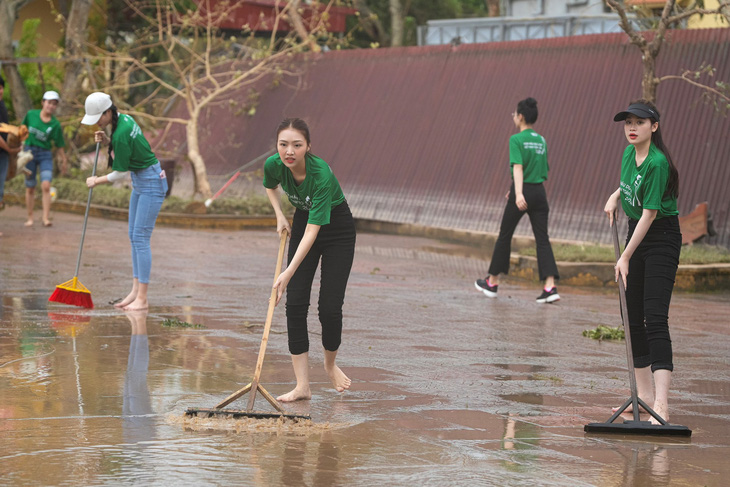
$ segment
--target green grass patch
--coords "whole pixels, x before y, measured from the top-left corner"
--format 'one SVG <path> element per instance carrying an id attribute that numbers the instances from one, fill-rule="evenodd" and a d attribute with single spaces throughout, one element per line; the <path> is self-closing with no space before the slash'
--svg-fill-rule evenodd
<path id="1" fill-rule="evenodd" d="M 595 244 L 574 244 L 558 243 L 552 245 L 554 254 L 557 261 L 566 262 L 600 262 L 611 263 L 615 262 L 613 247 Z M 685 245 L 681 247 L 680 260 L 680 265 L 694 265 L 724 263 L 730 263 L 730 250 L 723 247 L 698 243 L 693 245 Z M 518 250 L 521 255 L 536 257 L 536 251 L 534 246 Z"/>
<path id="2" fill-rule="evenodd" d="M 622 327 L 615 327 L 615 328 L 603 325 L 599 325 L 596 329 L 592 330 L 584 330 L 582 334 L 586 337 L 599 340 L 599 341 L 606 340 L 621 340 L 625 339 L 625 335 L 624 331 Z"/>
<path id="3" fill-rule="evenodd" d="M 614 251 L 612 247 L 595 244 L 572 244 L 559 243 L 552 244 L 553 252 L 557 261 L 568 262 L 614 262 Z M 519 254 L 536 257 L 536 250 L 533 246 L 528 248 L 520 249 Z"/>
<path id="4" fill-rule="evenodd" d="M 180 320 L 177 318 L 166 318 L 162 323 L 162 327 L 177 328 L 193 328 L 198 329 L 205 328 L 205 326 L 201 324 L 193 324 Z"/>

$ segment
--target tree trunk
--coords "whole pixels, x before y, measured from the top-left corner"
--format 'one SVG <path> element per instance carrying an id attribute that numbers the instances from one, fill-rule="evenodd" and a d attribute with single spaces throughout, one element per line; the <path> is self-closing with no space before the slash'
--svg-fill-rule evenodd
<path id="1" fill-rule="evenodd" d="M 290 0 L 290 7 L 288 13 L 289 17 L 294 28 L 302 42 L 306 43 L 313 52 L 320 52 L 321 48 L 307 31 L 305 27 L 301 16 L 299 12 L 300 4 L 300 0 Z"/>
<path id="2" fill-rule="evenodd" d="M 69 58 L 74 58 L 65 63 L 65 73 L 61 96 L 67 103 L 62 104 L 59 108 L 60 115 L 65 115 L 71 113 L 73 109 L 72 101 L 76 99 L 80 86 L 79 78 L 82 74 L 85 68 L 83 60 L 79 58 L 83 55 L 90 9 L 92 5 L 92 0 L 73 0 L 66 26 L 65 43 L 65 55 Z"/>
<path id="3" fill-rule="evenodd" d="M 188 150 L 188 155 L 194 172 L 195 180 L 195 193 L 199 193 L 206 199 L 212 196 L 210 185 L 208 180 L 206 167 L 203 159 L 199 151 L 199 144 L 197 128 L 198 124 L 198 116 L 191 113 L 191 117 L 186 126 L 186 134 Z"/>
<path id="4" fill-rule="evenodd" d="M 391 47 L 398 47 L 403 45 L 404 29 L 404 23 L 402 7 L 400 1 L 401 0 L 389 0 L 389 8 L 391 16 Z"/>
<path id="5" fill-rule="evenodd" d="M 32 0 L 0 0 L 0 59 L 14 59 L 14 53 L 12 43 L 12 31 L 17 18 L 18 11 Z M 22 119 L 28 111 L 32 108 L 32 104 L 24 82 L 20 75 L 16 64 L 3 64 L 3 71 L 10 90 L 16 119 Z"/>
<path id="6" fill-rule="evenodd" d="M 642 51 L 642 62 L 643 66 L 642 85 L 642 97 L 645 99 L 654 103 L 656 99 L 656 90 L 659 81 L 656 76 L 656 57 L 648 51 Z"/>
<path id="7" fill-rule="evenodd" d="M 360 14 L 359 19 L 360 25 L 368 36 L 374 41 L 378 42 L 380 46 L 385 46 L 387 43 L 387 37 L 382 24 L 378 18 L 370 9 L 365 0 L 354 0 L 353 4 Z"/>
<path id="8" fill-rule="evenodd" d="M 500 5 L 500 0 L 486 0 L 486 5 L 488 12 L 488 17 L 496 17 L 500 16 L 501 12 Z"/>

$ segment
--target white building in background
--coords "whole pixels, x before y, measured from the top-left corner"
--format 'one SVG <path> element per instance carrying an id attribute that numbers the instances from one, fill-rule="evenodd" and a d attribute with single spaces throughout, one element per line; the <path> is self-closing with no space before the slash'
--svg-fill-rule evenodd
<path id="1" fill-rule="evenodd" d="M 502 13 L 507 17 L 517 17 L 528 18 L 538 16 L 554 17 L 565 16 L 598 16 L 611 12 L 602 0 L 502 0 Z"/>
<path id="2" fill-rule="evenodd" d="M 502 0 L 503 17 L 436 20 L 428 21 L 426 25 L 418 27 L 418 45 L 431 45 L 492 42 L 560 37 L 589 34 L 621 32 L 618 22 L 618 16 L 607 8 L 602 0 Z"/>

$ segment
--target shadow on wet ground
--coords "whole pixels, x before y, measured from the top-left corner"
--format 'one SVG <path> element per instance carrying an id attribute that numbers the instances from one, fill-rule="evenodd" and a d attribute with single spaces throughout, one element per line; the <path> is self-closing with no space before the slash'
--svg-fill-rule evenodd
<path id="1" fill-rule="evenodd" d="M 313 423 L 291 426 L 252 422 L 219 428 L 187 423 L 181 419 L 185 407 L 211 407 L 251 380 L 263 328 L 278 244 L 274 231 L 222 232 L 156 228 L 153 238 L 153 270 L 149 313 L 122 313 L 107 303 L 128 293 L 132 278 L 124 223 L 91 219 L 79 278 L 90 289 L 97 308 L 89 311 L 46 301 L 56 285 L 72 277 L 82 217 L 57 213 L 53 227 L 24 228 L 22 210 L 8 207 L 2 221 L 0 284 L 0 421 L 2 485 L 197 484 L 272 485 L 520 485 L 724 485 L 730 470 L 730 370 L 727 363 L 729 294 L 674 294 L 670 320 L 676 356 L 671 398 L 671 421 L 694 429 L 691 441 L 662 438 L 586 436 L 582 425 L 608 419 L 611 406 L 622 403 L 628 392 L 624 344 L 583 338 L 582 330 L 621 324 L 615 291 L 561 287 L 558 305 L 535 304 L 538 289 L 528 282 L 506 279 L 497 300 L 487 299 L 472 287 L 488 266 L 484 256 L 447 251 L 452 245 L 419 238 L 361 234 L 345 303 L 345 329 L 338 362 L 354 382 L 350 392 L 336 394 L 323 370 L 315 303 L 310 321 L 313 400 L 284 406 L 292 414 L 311 414 Z M 284 393 L 293 385 L 283 306 L 277 307 L 261 381 L 273 395 Z M 168 326 L 173 319 L 202 327 Z M 269 408 L 263 398 L 257 399 L 257 409 Z M 315 280 L 313 304 L 320 290 Z M 242 400 L 231 406 L 246 408 Z"/>

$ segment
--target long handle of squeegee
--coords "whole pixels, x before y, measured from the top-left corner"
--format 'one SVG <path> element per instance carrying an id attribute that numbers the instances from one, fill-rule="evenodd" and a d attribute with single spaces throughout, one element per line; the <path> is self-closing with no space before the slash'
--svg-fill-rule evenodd
<path id="1" fill-rule="evenodd" d="M 620 306 L 625 338 L 627 357 L 627 362 L 629 371 L 630 387 L 634 420 L 640 421 L 637 386 L 636 381 L 632 349 L 630 329 L 627 306 L 626 291 L 622 276 L 619 276 L 618 282 L 619 288 Z M 617 263 L 621 255 L 617 228 L 618 218 L 618 212 L 614 212 L 614 216 L 612 224 L 613 230 L 613 238 L 615 258 Z"/>

